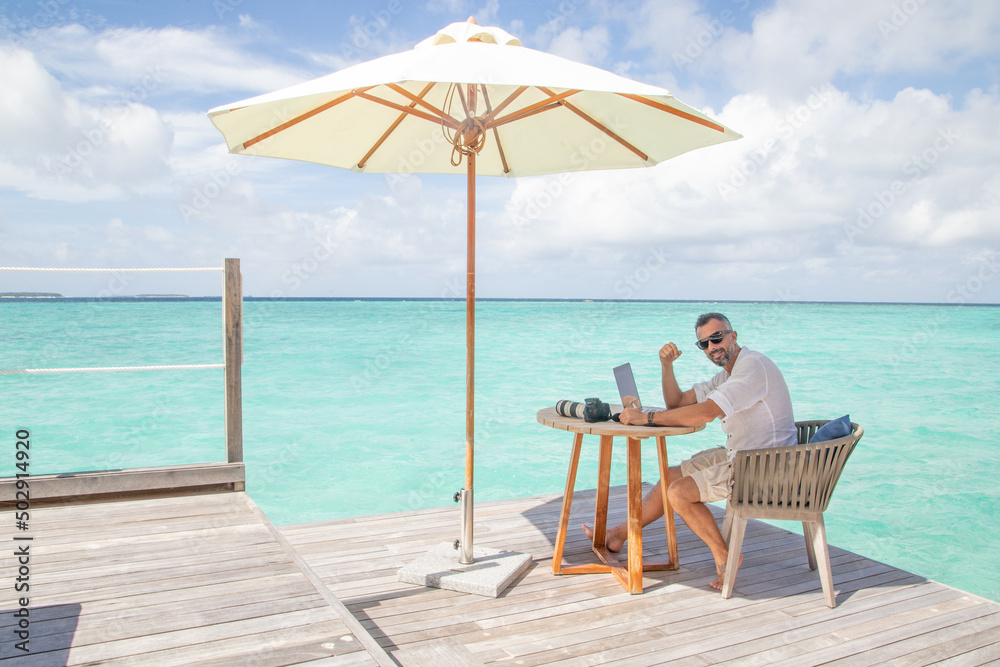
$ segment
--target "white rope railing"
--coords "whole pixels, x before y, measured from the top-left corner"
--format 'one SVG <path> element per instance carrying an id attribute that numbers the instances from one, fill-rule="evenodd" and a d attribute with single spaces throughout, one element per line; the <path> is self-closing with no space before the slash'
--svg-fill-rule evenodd
<path id="1" fill-rule="evenodd" d="M 162 370 L 218 369 L 225 368 L 225 364 L 197 364 L 193 365 L 167 365 L 145 366 L 111 367 L 92 367 L 37 369 L 20 369 L 0 370 L 0 375 L 107 372 Z M 62 267 L 0 267 L 0 271 L 47 272 L 104 273 L 198 272 L 209 272 L 224 271 L 224 267 L 151 268 L 84 268 Z"/>
<path id="2" fill-rule="evenodd" d="M 167 272 L 211 272 L 224 271 L 223 267 L 202 267 L 180 268 L 72 268 L 68 267 L 62 268 L 26 267 L 0 267 L 0 271 L 50 272 L 73 272 L 90 273 L 99 272 L 122 273 Z"/>
<path id="3" fill-rule="evenodd" d="M 0 369 L 0 375 L 35 375 L 69 373 L 89 373 L 143 371 L 223 369 L 226 463 L 236 465 L 237 474 L 224 483 L 236 492 L 245 490 L 243 467 L 242 391 L 241 368 L 243 358 L 242 349 L 242 275 L 240 271 L 240 259 L 226 258 L 221 267 L 150 268 L 80 268 L 58 267 L 0 267 L 0 272 L 125 273 L 140 273 L 221 272 L 223 276 L 222 308 L 223 314 L 223 364 L 187 364 L 124 366 Z M 162 487 L 149 485 L 151 479 L 153 484 L 161 485 L 164 470 L 171 470 L 171 466 L 156 466 L 147 470 L 125 470 L 129 473 L 141 473 L 129 489 L 116 488 L 117 492 Z M 216 484 L 220 481 L 213 477 L 210 483 L 207 478 L 183 482 L 180 486 L 199 486 L 207 483 Z M 170 477 L 171 486 L 176 486 L 174 478 Z"/>
<path id="4" fill-rule="evenodd" d="M 0 375 L 25 374 L 83 373 L 90 372 L 110 372 L 133 371 L 168 370 L 211 369 L 218 369 L 225 368 L 224 364 L 196 364 L 194 365 L 170 365 L 115 367 L 92 367 L 70 368 L 36 369 L 26 369 L 0 370 Z"/>

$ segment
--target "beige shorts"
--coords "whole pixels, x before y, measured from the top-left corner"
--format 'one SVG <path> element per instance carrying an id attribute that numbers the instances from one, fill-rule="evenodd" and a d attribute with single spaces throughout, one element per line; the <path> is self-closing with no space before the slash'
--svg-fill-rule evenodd
<path id="1" fill-rule="evenodd" d="M 682 461 L 680 465 L 682 475 L 690 477 L 694 480 L 699 490 L 701 502 L 705 503 L 728 499 L 731 493 L 732 483 L 732 469 L 728 450 L 724 447 L 716 447 L 696 454 L 689 459 Z"/>

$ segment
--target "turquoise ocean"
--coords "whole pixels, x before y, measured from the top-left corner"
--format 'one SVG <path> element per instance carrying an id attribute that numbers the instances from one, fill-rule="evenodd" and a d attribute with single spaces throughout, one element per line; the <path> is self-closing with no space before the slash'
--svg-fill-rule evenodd
<path id="1" fill-rule="evenodd" d="M 865 428 L 865 436 L 849 462 L 826 516 L 830 543 L 1000 602 L 1000 446 L 994 431 L 1000 423 L 1000 307 L 862 304 L 516 301 L 478 303 L 476 386 L 476 502 L 562 492 L 572 436 L 538 425 L 535 412 L 562 399 L 617 399 L 611 367 L 630 361 L 646 405 L 661 403 L 657 351 L 664 342 L 676 341 L 684 352 L 674 367 L 683 387 L 718 371 L 694 345 L 693 322 L 699 313 L 718 309 L 730 317 L 742 344 L 771 356 L 785 374 L 797 419 L 830 419 L 847 413 Z M 248 493 L 277 525 L 450 505 L 464 482 L 465 313 L 463 301 L 381 300 L 246 301 L 244 313 L 244 444 Z M 224 461 L 222 370 L 201 370 L 0 376 L 0 475 L 14 474 L 16 430 L 30 430 L 32 474 Z M 222 363 L 222 327 L 219 301 L 3 301 L 0 305 L 0 369 Z M 667 439 L 671 463 L 723 440 L 717 421 L 698 434 Z M 576 487 L 594 487 L 596 446 L 586 444 Z M 624 484 L 623 452 L 617 451 L 612 483 Z M 644 453 L 645 479 L 655 480 L 655 453 Z"/>

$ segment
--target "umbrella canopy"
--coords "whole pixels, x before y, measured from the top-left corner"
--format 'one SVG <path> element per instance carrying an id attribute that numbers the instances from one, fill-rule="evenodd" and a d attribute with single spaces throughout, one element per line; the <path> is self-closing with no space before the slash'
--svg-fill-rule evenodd
<path id="1" fill-rule="evenodd" d="M 225 136 L 230 152 L 307 161 L 364 172 L 464 173 L 466 169 L 440 139 L 443 126 L 451 138 L 464 128 L 480 131 L 483 144 L 476 157 L 476 174 L 508 177 L 588 170 L 651 166 L 694 149 L 739 138 L 736 133 L 673 98 L 667 90 L 621 77 L 606 71 L 521 46 L 518 40 L 500 29 L 465 23 L 454 23 L 410 51 L 378 58 L 299 85 L 210 110 L 209 118 Z"/>
<path id="2" fill-rule="evenodd" d="M 475 175 L 518 176 L 651 166 L 694 149 L 737 139 L 740 135 L 672 97 L 667 90 L 521 46 L 518 39 L 497 27 L 480 27 L 472 20 L 450 25 L 407 52 L 382 57 L 291 87 L 210 110 L 209 117 L 225 138 L 230 152 L 308 161 L 367 173 L 466 173 L 468 198 L 466 484 L 463 490 L 462 562 L 472 561 L 472 503 L 474 423 L 475 198 Z"/>

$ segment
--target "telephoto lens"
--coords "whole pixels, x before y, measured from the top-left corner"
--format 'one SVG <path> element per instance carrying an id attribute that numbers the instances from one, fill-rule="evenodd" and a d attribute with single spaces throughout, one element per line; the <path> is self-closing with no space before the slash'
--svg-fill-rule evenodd
<path id="1" fill-rule="evenodd" d="M 561 400 L 556 405 L 556 410 L 559 415 L 573 418 L 584 419 L 585 404 L 583 403 L 566 400 Z"/>

